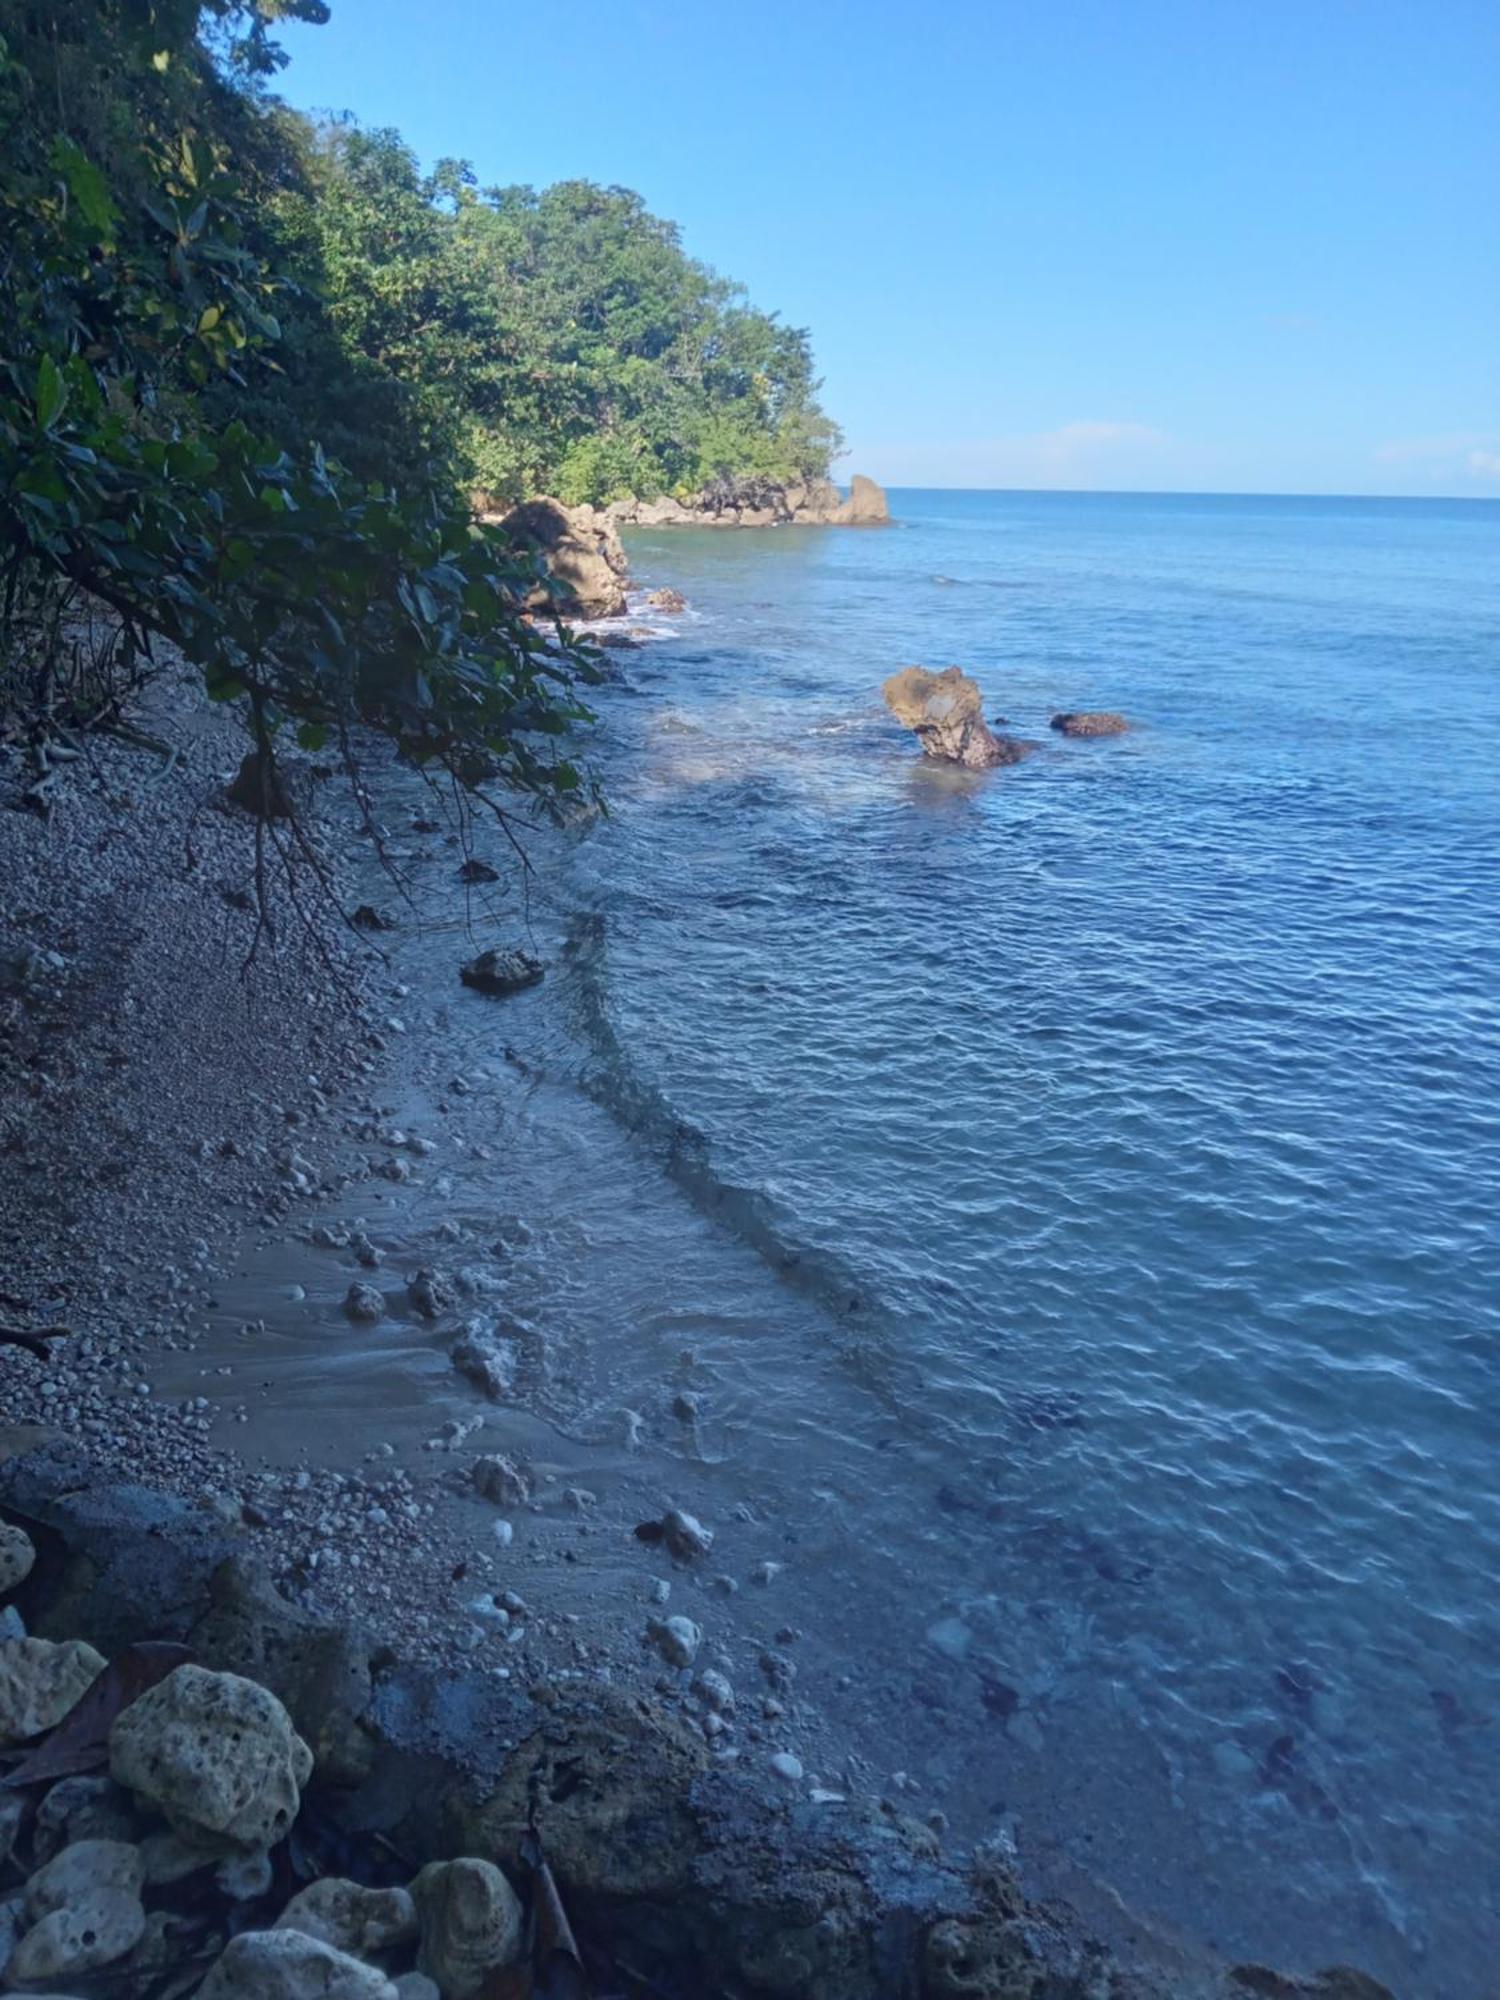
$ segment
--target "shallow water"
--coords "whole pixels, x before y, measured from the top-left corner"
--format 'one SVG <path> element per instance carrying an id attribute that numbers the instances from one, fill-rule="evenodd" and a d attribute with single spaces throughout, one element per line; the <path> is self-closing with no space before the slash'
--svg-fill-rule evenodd
<path id="1" fill-rule="evenodd" d="M 599 1266 L 635 1326 L 678 1327 L 713 1387 L 723 1453 L 751 1480 L 802 1482 L 830 1525 L 824 1625 L 894 1692 L 884 1728 L 925 1704 L 920 1767 L 969 1829 L 1015 1809 L 1145 1909 L 1238 1949 L 1320 1962 L 1354 1957 L 1414 1994 L 1482 1993 L 1493 1978 L 1500 1748 L 1500 1490 L 1494 1449 L 1500 1330 L 1500 508 L 1460 504 L 903 493 L 889 532 L 636 536 L 636 571 L 686 589 L 694 610 L 622 665 L 602 703 L 612 815 L 570 858 L 572 1056 L 557 1025 L 537 1032 L 673 1191 L 643 1196 Z M 1140 726 L 1125 740 L 1048 746 L 1023 766 L 973 778 L 924 764 L 879 706 L 879 679 L 909 661 L 964 664 L 1019 733 L 1040 736 L 1057 707 L 1123 707 Z M 632 1188 L 581 1166 L 578 1208 Z M 688 1205 L 715 1227 L 679 1251 Z M 621 1343 L 599 1366 L 628 1394 Z"/>
<path id="2" fill-rule="evenodd" d="M 629 1652 L 640 1622 L 640 1508 L 674 1498 L 716 1526 L 715 1562 L 747 1581 L 766 1558 L 783 1565 L 772 1586 L 723 1599 L 705 1576 L 678 1585 L 745 1686 L 777 1627 L 797 1627 L 798 1693 L 830 1718 L 820 1774 L 1015 1848 L 1032 1887 L 1065 1893 L 1110 1934 L 1129 1936 L 1119 1898 L 1155 1936 L 1296 1967 L 1352 1960 L 1419 2000 L 1493 1992 L 1500 1895 L 1500 1489 L 1494 1444 L 1500 1338 L 1500 509 L 1484 505 L 903 493 L 891 530 L 636 536 L 639 579 L 685 588 L 693 608 L 626 653 L 598 700 L 609 818 L 534 845 L 535 880 L 465 900 L 450 839 L 406 836 L 403 780 L 384 803 L 419 899 L 388 943 L 403 1022 L 382 1087 L 388 1119 L 439 1144 L 406 1186 L 357 1170 L 338 1207 L 365 1217 L 397 1273 L 432 1260 L 475 1263 L 480 1294 L 530 1331 L 521 1397 L 483 1432 L 601 1495 L 591 1568 L 575 1572 Z M 339 1307 L 354 1268 L 273 1235 L 250 1256 L 173 1394 L 254 1352 L 252 1447 L 285 1463 L 391 1440 L 417 1454 L 440 1418 L 484 1407 L 447 1361 L 452 1334 L 401 1309 L 355 1341 Z M 879 680 L 913 659 L 975 672 L 995 713 L 1045 746 L 1021 766 L 972 776 L 924 762 L 879 704 Z M 526 928 L 552 964 L 547 983 L 499 1006 L 455 987 L 464 921 L 495 901 L 502 938 Z M 1071 706 L 1122 707 L 1139 725 L 1124 739 L 1072 744 L 1048 735 L 1048 715 Z"/>

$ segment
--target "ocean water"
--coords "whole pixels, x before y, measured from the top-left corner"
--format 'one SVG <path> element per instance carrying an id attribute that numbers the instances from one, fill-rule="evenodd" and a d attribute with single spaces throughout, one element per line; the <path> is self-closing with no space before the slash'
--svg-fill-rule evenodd
<path id="1" fill-rule="evenodd" d="M 868 1696 L 869 1718 L 966 1834 L 1015 1838 L 1034 1867 L 1062 1853 L 1165 1931 L 1307 1965 L 1353 1958 L 1406 1994 L 1459 1996 L 1500 1989 L 1500 506 L 1458 503 L 911 492 L 893 494 L 890 530 L 635 535 L 636 574 L 689 595 L 602 693 L 600 757 L 613 811 L 567 858 L 567 1030 L 575 1079 L 622 1149 L 580 1145 L 571 1166 L 580 1202 L 608 1212 L 601 1407 L 675 1342 L 711 1389 L 713 1450 L 730 1479 L 794 1508 L 820 1564 L 806 1610 Z M 925 762 L 880 706 L 879 681 L 912 661 L 974 673 L 993 713 L 1044 746 L 1022 766 L 973 776 Z M 1123 708 L 1137 727 L 1119 740 L 1065 743 L 1045 727 L 1059 707 Z"/>

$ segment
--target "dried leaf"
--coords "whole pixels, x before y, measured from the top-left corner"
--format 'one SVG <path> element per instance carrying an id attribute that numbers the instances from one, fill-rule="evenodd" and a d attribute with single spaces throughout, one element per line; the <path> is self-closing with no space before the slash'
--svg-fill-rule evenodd
<path id="1" fill-rule="evenodd" d="M 194 1656 L 188 1648 L 172 1642 L 142 1642 L 127 1647 L 103 1671 L 41 1744 L 0 1782 L 0 1788 L 13 1789 L 91 1772 L 107 1762 L 109 1729 L 121 1711 Z"/>

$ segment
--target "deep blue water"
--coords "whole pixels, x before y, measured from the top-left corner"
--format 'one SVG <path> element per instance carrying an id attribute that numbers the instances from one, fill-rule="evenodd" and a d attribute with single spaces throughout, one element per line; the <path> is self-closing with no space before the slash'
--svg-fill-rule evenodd
<path id="1" fill-rule="evenodd" d="M 635 536 L 638 575 L 685 588 L 693 610 L 621 664 L 602 705 L 611 819 L 580 847 L 573 870 L 593 1085 L 723 1234 L 750 1246 L 802 1319 L 758 1347 L 742 1274 L 722 1370 L 747 1407 L 733 1449 L 790 1466 L 823 1458 L 852 1556 L 913 1596 L 911 1641 L 942 1675 L 970 1675 L 1006 1724 L 1005 1798 L 1089 1847 L 1102 1875 L 1171 1923 L 1223 1934 L 1231 1906 L 1257 1913 L 1234 1947 L 1279 1927 L 1292 1951 L 1357 1958 L 1410 1993 L 1489 1991 L 1500 1937 L 1500 1452 L 1500 505 L 1457 503 L 905 492 L 890 530 Z M 879 681 L 911 661 L 973 672 L 993 712 L 1046 747 L 1022 766 L 972 777 L 925 763 L 880 706 Z M 1128 738 L 1068 744 L 1045 728 L 1059 707 L 1124 709 Z M 882 1655 L 831 1581 L 829 1617 L 850 1647 Z M 961 1721 L 950 1728 L 954 1792 L 974 1776 Z M 701 1327 L 719 1310 L 700 1271 L 690 1305 Z"/>

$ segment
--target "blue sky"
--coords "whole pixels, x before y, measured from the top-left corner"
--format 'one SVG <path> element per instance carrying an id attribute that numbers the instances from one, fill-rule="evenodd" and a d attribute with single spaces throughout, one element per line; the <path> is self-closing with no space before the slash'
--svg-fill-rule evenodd
<path id="1" fill-rule="evenodd" d="M 747 285 L 755 301 L 812 330 L 829 406 L 849 435 L 845 468 L 894 484 L 1500 495 L 1500 5 L 1494 0 L 1023 0 L 801 0 L 577 0 L 565 9 L 473 0 L 334 0 L 330 25 L 286 31 L 288 100 L 399 127 L 424 158 L 467 157 L 486 184 L 582 177 L 631 186 L 682 227 L 688 249 Z"/>

